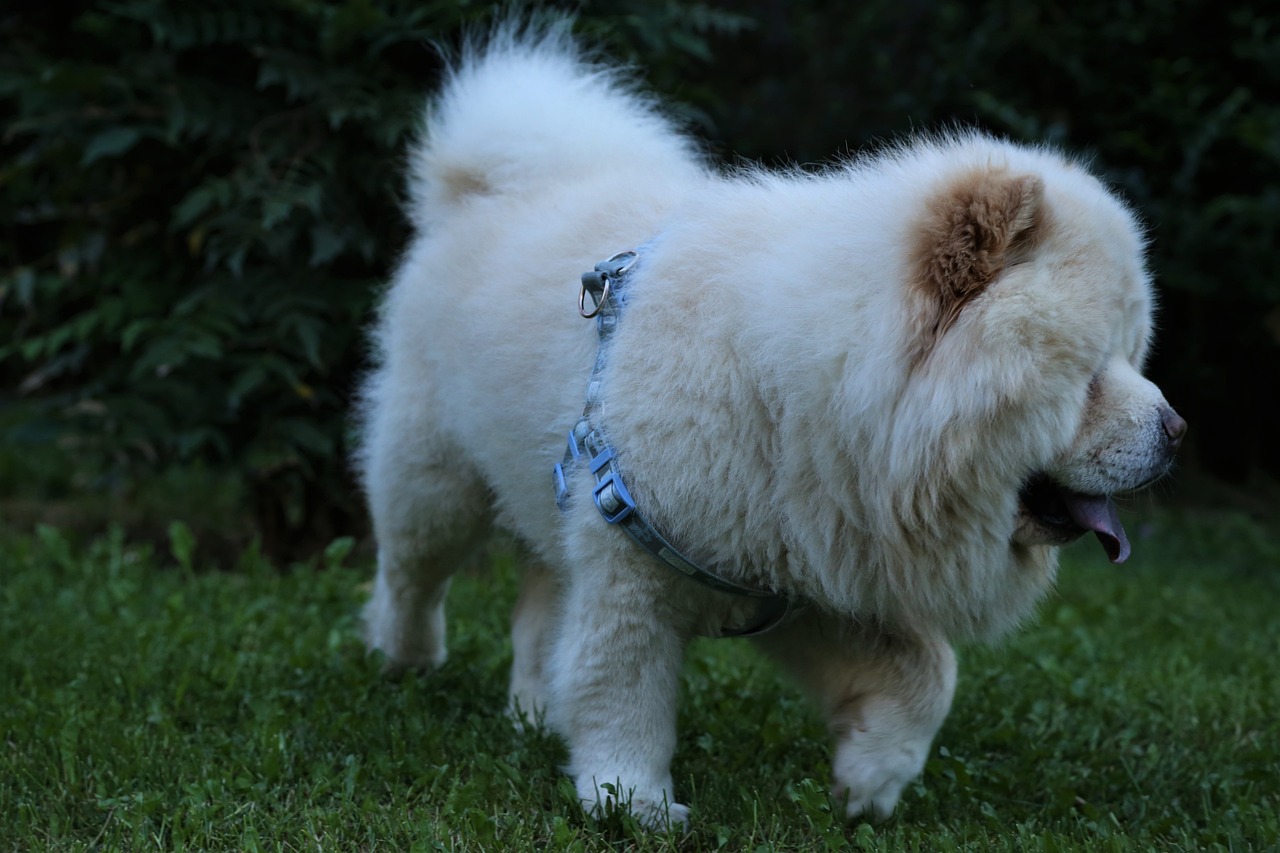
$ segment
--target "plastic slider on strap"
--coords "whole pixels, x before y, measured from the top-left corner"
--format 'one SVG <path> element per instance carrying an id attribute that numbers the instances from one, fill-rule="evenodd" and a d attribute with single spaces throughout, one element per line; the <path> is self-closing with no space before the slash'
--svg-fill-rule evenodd
<path id="1" fill-rule="evenodd" d="M 568 489 L 563 466 L 561 463 L 555 463 L 553 470 L 555 497 L 556 505 L 561 511 L 565 510 L 568 494 Z"/>
<path id="2" fill-rule="evenodd" d="M 581 457 L 582 453 L 582 448 L 581 437 L 578 436 L 576 430 L 568 433 L 567 444 L 566 461 L 575 461 Z"/>
<path id="3" fill-rule="evenodd" d="M 605 445 L 599 452 L 590 459 L 589 464 L 589 469 L 592 474 L 598 474 L 604 468 L 612 464 L 615 457 L 612 447 Z"/>

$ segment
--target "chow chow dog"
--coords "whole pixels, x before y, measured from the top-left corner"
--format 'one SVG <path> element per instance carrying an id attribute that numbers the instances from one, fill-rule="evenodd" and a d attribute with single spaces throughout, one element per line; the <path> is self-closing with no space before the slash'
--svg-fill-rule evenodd
<path id="1" fill-rule="evenodd" d="M 952 642 L 1000 636 L 1026 618 L 1055 578 L 1057 547 L 1091 531 L 1116 563 L 1130 553 L 1112 498 L 1164 475 L 1187 426 L 1141 372 L 1152 334 L 1153 291 L 1134 214 L 1080 162 L 1048 148 L 1019 145 L 974 131 L 922 137 L 818 170 L 718 167 L 620 72 L 585 59 L 564 28 L 505 28 L 455 62 L 410 154 L 409 212 L 415 232 L 383 301 L 373 337 L 378 362 L 363 387 L 360 465 L 375 528 L 379 567 L 365 617 L 367 642 L 391 668 L 436 668 L 446 657 L 445 601 L 450 575 L 494 526 L 512 532 L 530 552 L 514 617 L 510 709 L 518 720 L 543 722 L 568 742 L 568 770 L 587 809 L 621 803 L 651 826 L 688 821 L 670 775 L 682 650 L 697 635 L 747 634 L 813 694 L 834 733 L 833 790 L 851 817 L 885 818 L 922 766 L 951 703 L 957 671 Z"/>

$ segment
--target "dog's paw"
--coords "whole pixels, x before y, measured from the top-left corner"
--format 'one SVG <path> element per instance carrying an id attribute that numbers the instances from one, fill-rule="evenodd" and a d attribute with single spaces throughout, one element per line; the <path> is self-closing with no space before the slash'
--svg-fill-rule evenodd
<path id="1" fill-rule="evenodd" d="M 898 802 L 905 784 L 894 781 L 884 783 L 874 791 L 857 791 L 849 787 L 837 786 L 833 789 L 833 797 L 838 801 L 846 801 L 846 818 L 852 820 L 861 817 L 876 823 L 882 822 L 890 817 Z"/>
<path id="2" fill-rule="evenodd" d="M 413 620 L 374 595 L 366 607 L 364 613 L 364 639 L 369 653 L 379 653 L 383 656 L 382 671 L 384 675 L 395 676 L 414 671 L 427 672 L 440 668 L 447 658 L 443 612 L 431 612 Z"/>
<path id="3" fill-rule="evenodd" d="M 545 708 L 536 702 L 527 703 L 518 696 L 512 696 L 506 707 L 506 715 L 515 730 L 523 734 L 539 732 L 547 730 Z"/>
<path id="4" fill-rule="evenodd" d="M 379 637 L 366 632 L 366 646 L 369 653 L 382 655 L 381 671 L 384 676 L 395 677 L 415 672 L 424 673 L 434 671 L 444 664 L 447 658 L 447 649 L 442 645 L 435 646 L 429 643 L 417 642 L 405 642 L 403 637 Z"/>
<path id="5" fill-rule="evenodd" d="M 685 832 L 689 829 L 690 821 L 690 810 L 688 806 L 677 803 L 642 804 L 641 810 L 637 813 L 637 806 L 633 800 L 632 809 L 643 825 L 652 830 Z"/>
<path id="6" fill-rule="evenodd" d="M 615 783 L 592 784 L 579 785 L 580 801 L 585 812 L 598 819 L 620 810 L 629 812 L 645 829 L 656 832 L 674 831 L 683 833 L 689 829 L 690 811 L 688 806 L 673 802 L 667 792 L 660 789 L 647 795 L 625 790 Z"/>
<path id="7" fill-rule="evenodd" d="M 393 657 L 389 655 L 381 648 L 370 646 L 368 650 L 369 654 L 381 655 L 381 663 L 379 671 L 382 677 L 394 681 L 398 681 L 408 676 L 421 675 L 427 675 L 440 667 L 444 662 L 444 655 L 437 658 L 415 657 Z"/>
<path id="8" fill-rule="evenodd" d="M 885 820 L 891 815 L 898 803 L 905 786 L 921 773 L 927 756 L 928 741 L 923 746 L 912 744 L 878 745 L 880 748 L 870 748 L 847 740 L 838 749 L 833 767 L 836 783 L 833 788 L 833 795 L 838 801 L 844 799 L 846 803 L 846 816 L 850 819 L 863 817 L 876 823 Z"/>

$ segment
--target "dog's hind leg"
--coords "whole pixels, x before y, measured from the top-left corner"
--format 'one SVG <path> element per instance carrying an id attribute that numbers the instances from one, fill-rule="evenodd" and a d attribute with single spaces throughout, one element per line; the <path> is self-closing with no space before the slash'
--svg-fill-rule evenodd
<path id="1" fill-rule="evenodd" d="M 522 586 L 512 617 L 512 640 L 513 654 L 508 711 L 518 724 L 539 722 L 545 710 L 549 654 L 560 606 L 560 583 L 552 570 L 536 557 L 529 555 L 524 559 Z"/>
<path id="2" fill-rule="evenodd" d="M 759 644 L 816 695 L 834 736 L 836 751 L 833 762 L 834 796 L 846 799 L 847 816 L 883 820 L 892 813 L 905 786 L 922 772 L 934 737 L 949 712 L 955 686 L 956 660 L 950 645 L 941 639 L 884 633 L 871 626 L 860 626 L 821 616 L 794 623 L 759 639 Z"/>
<path id="3" fill-rule="evenodd" d="M 446 658 L 444 601 L 450 577 L 487 533 L 488 490 L 478 473 L 424 421 L 421 409 L 396 412 L 398 401 L 394 400 L 375 410 L 368 425 L 364 463 L 365 482 L 378 550 L 378 567 L 371 598 L 364 609 L 365 637 L 368 648 L 384 653 L 388 670 L 438 667 Z"/>

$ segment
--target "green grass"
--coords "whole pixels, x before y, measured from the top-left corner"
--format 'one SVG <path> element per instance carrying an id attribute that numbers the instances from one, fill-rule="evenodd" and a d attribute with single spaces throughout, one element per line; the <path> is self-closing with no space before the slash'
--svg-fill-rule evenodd
<path id="1" fill-rule="evenodd" d="M 1093 546 L 1068 551 L 1060 586 L 1035 623 L 998 648 L 963 650 L 958 696 L 921 782 L 908 788 L 897 816 L 879 827 L 836 819 L 825 792 L 829 763 L 824 727 L 797 692 L 740 641 L 699 642 L 688 657 L 675 773 L 678 795 L 696 810 L 690 836 L 646 835 L 624 816 L 593 823 L 578 812 L 569 782 L 557 773 L 564 749 L 552 736 L 516 734 L 501 715 L 510 651 L 504 624 L 515 595 L 511 555 L 498 550 L 490 574 L 460 577 L 452 595 L 451 658 L 441 672 L 386 681 L 359 645 L 356 617 L 370 569 L 341 567 L 343 545 L 331 549 L 328 568 L 274 572 L 250 551 L 233 571 L 209 571 L 181 527 L 173 528 L 173 554 L 157 554 L 116 534 L 76 543 L 51 528 L 0 539 L 0 850 L 437 850 L 1249 850 L 1280 849 L 1280 620 L 1280 543 L 1238 515 L 1205 518 L 1167 514 L 1136 527 L 1134 560 L 1120 569 L 1106 564 Z"/>

